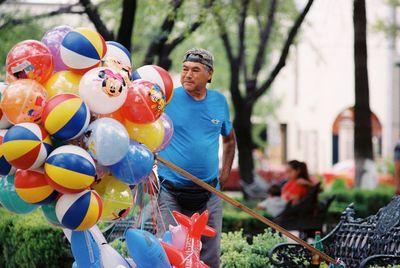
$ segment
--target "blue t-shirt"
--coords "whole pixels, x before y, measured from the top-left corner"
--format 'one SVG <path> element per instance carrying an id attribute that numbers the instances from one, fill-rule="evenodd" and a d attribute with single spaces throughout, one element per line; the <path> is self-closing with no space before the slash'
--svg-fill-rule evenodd
<path id="1" fill-rule="evenodd" d="M 174 90 L 173 98 L 166 108 L 165 111 L 174 123 L 174 133 L 170 145 L 164 150 L 159 155 L 204 181 L 208 182 L 217 177 L 219 172 L 219 161 L 218 157 L 219 145 L 219 135 L 228 136 L 232 129 L 232 124 L 230 120 L 228 104 L 225 97 L 219 92 L 212 90 L 207 90 L 207 95 L 203 100 L 199 101 L 194 100 L 185 90 L 182 86 Z M 177 184 L 192 184 L 191 181 L 178 173 L 160 164 L 158 170 L 159 175 L 165 179 Z"/>

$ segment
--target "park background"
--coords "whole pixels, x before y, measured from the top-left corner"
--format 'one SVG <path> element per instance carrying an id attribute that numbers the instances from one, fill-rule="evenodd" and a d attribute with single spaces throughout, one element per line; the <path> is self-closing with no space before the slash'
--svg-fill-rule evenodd
<path id="1" fill-rule="evenodd" d="M 228 189 L 243 191 L 243 197 L 260 197 L 263 193 L 255 191 L 253 185 L 277 182 L 284 178 L 284 163 L 291 159 L 298 159 L 306 162 L 315 178 L 324 184 L 322 199 L 335 195 L 335 200 L 329 210 L 326 226 L 337 224 L 340 214 L 349 203 L 355 201 L 358 215 L 364 217 L 374 213 L 388 202 L 393 195 L 393 150 L 400 136 L 400 92 L 398 32 L 397 25 L 399 1 L 379 0 L 366 1 L 367 12 L 368 84 L 361 87 L 361 91 L 356 90 L 354 66 L 354 52 L 353 1 L 346 0 L 284 1 L 261 0 L 247 1 L 222 0 L 210 1 L 159 0 L 139 1 L 64 1 L 4 1 L 0 2 L 0 79 L 5 80 L 4 62 L 8 52 L 17 42 L 28 39 L 39 40 L 48 29 L 58 25 L 82 26 L 94 28 L 107 40 L 116 40 L 131 50 L 134 68 L 147 64 L 157 64 L 168 70 L 172 76 L 175 84 L 179 86 L 179 74 L 183 52 L 192 47 L 203 47 L 213 52 L 215 57 L 215 75 L 210 87 L 217 89 L 227 97 L 237 133 L 239 152 L 235 161 L 231 179 Z M 0 261 L 10 267 L 39 267 L 43 262 L 47 266 L 61 267 L 54 260 L 70 265 L 71 257 L 60 231 L 47 224 L 38 211 L 31 215 L 22 217 L 11 215 L 2 210 L 0 221 L 1 252 Z M 281 239 L 268 231 L 262 241 L 265 252 L 254 252 L 256 246 L 248 245 L 243 236 L 237 233 L 225 240 L 225 252 L 235 252 L 223 255 L 225 263 L 263 261 L 263 254 Z M 264 226 L 227 205 L 224 214 L 224 232 L 243 229 L 244 236 L 263 232 Z M 357 101 L 368 108 L 365 118 L 369 119 L 370 127 L 356 134 L 354 112 Z M 360 136 L 367 136 L 367 143 L 355 148 L 355 135 L 365 142 Z M 360 158 L 368 161 L 361 163 L 361 173 L 354 165 Z M 254 201 L 243 201 L 254 206 Z"/>

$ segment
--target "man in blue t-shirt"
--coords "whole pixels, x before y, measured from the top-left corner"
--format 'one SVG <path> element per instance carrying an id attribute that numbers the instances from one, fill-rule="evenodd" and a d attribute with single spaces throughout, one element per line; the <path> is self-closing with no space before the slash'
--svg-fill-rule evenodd
<path id="1" fill-rule="evenodd" d="M 194 48 L 185 53 L 181 73 L 181 87 L 176 88 L 172 99 L 165 111 L 172 120 L 174 125 L 174 134 L 170 145 L 159 155 L 218 189 L 223 188 L 229 176 L 235 152 L 235 137 L 230 118 L 228 105 L 226 99 L 221 93 L 206 88 L 208 82 L 210 82 L 213 74 L 213 55 L 204 49 Z M 176 225 L 171 213 L 174 209 L 190 217 L 195 212 L 202 212 L 207 209 L 209 213 L 208 225 L 216 229 L 219 234 L 213 238 L 202 237 L 202 244 L 201 259 L 212 268 L 219 267 L 220 259 L 220 236 L 222 224 L 222 204 L 219 198 L 198 186 L 180 174 L 160 164 L 158 171 L 161 185 L 161 189 L 158 201 L 163 219 L 163 225 L 168 228 L 168 224 Z M 222 168 L 219 172 L 219 161 L 218 156 L 220 135 L 222 135 L 223 147 Z M 164 227 L 160 227 L 161 232 L 165 231 Z"/>

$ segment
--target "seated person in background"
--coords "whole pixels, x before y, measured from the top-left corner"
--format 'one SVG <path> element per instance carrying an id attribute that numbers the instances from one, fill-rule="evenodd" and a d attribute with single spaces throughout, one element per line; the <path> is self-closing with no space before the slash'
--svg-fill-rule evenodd
<path id="1" fill-rule="evenodd" d="M 276 190 L 273 187 L 280 187 L 275 185 L 270 187 L 272 188 L 268 192 L 269 196 L 263 201 L 258 204 L 256 208 L 260 208 L 264 209 L 274 217 L 281 213 L 284 209 L 287 203 L 296 204 L 303 198 L 307 195 L 313 184 L 310 180 L 308 173 L 307 166 L 304 162 L 301 162 L 296 160 L 292 160 L 287 163 L 287 172 L 288 180 L 283 186 L 279 198 L 276 194 Z M 273 196 L 270 191 L 275 193 Z"/>
<path id="2" fill-rule="evenodd" d="M 279 186 L 277 185 L 272 185 L 269 189 L 267 194 L 268 194 L 267 198 L 263 201 L 259 203 L 258 203 L 256 208 L 266 210 L 270 215 L 274 217 L 278 215 L 284 210 L 286 206 L 286 202 L 281 198 L 281 190 Z"/>
<path id="3" fill-rule="evenodd" d="M 288 162 L 286 172 L 287 170 L 288 180 L 284 185 L 281 192 L 281 196 L 286 202 L 290 202 L 294 204 L 298 203 L 302 198 L 306 196 L 313 184 L 310 179 L 308 172 L 307 166 L 304 162 L 296 161 L 298 160 L 293 160 Z"/>

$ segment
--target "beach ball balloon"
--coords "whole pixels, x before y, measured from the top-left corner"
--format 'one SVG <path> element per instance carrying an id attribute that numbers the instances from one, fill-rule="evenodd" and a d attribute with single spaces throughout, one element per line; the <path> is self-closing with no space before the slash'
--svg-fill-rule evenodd
<path id="1" fill-rule="evenodd" d="M 19 169 L 36 169 L 42 166 L 48 156 L 53 148 L 51 139 L 47 132 L 40 126 L 34 123 L 21 123 L 10 128 L 5 135 L 1 147 L 1 154 L 3 154 L 6 160 L 13 166 Z"/>
<path id="2" fill-rule="evenodd" d="M 124 124 L 129 134 L 129 137 L 133 140 L 146 145 L 150 150 L 154 152 L 161 146 L 165 136 L 164 132 L 165 132 L 163 123 L 161 119 L 159 119 L 154 122 L 149 124 L 139 124 L 131 122 L 126 120 Z"/>
<path id="3" fill-rule="evenodd" d="M 48 94 L 49 99 L 50 98 L 60 93 L 71 93 L 78 94 L 79 90 L 79 83 L 82 76 L 78 74 L 71 71 L 61 71 L 53 74 L 47 81 L 44 85 L 45 88 Z"/>
<path id="4" fill-rule="evenodd" d="M 116 42 L 112 41 L 107 41 L 106 44 L 107 48 L 107 52 L 103 60 L 103 65 L 101 66 L 113 68 L 119 71 L 123 76 L 126 80 L 127 84 L 130 79 L 132 68 L 131 55 L 129 51 L 122 45 Z"/>
<path id="5" fill-rule="evenodd" d="M 49 223 L 57 227 L 63 227 L 61 223 L 59 221 L 56 214 L 56 208 L 57 200 L 55 200 L 48 204 L 42 205 L 41 208 L 42 211 L 44 216 Z"/>
<path id="6" fill-rule="evenodd" d="M 163 113 L 159 120 L 161 121 L 164 127 L 164 137 L 161 145 L 157 149 L 156 151 L 158 152 L 164 150 L 170 143 L 172 139 L 174 131 L 173 123 L 169 116 L 165 113 Z"/>
<path id="7" fill-rule="evenodd" d="M 72 230 L 79 231 L 86 230 L 92 227 L 97 223 L 100 218 L 102 214 L 102 201 L 99 195 L 94 191 L 90 190 L 86 190 L 82 192 L 75 194 L 65 194 L 60 197 L 57 202 L 56 207 L 56 214 L 58 219 L 61 224 L 67 228 Z"/>
<path id="8" fill-rule="evenodd" d="M 79 137 L 85 131 L 89 124 L 90 118 L 90 112 L 88 107 L 81 98 L 77 95 L 69 93 L 62 93 L 53 97 L 47 102 L 42 115 L 42 120 L 44 127 L 53 137 L 62 141 L 70 140 Z"/>
<path id="9" fill-rule="evenodd" d="M 14 213 L 21 214 L 25 214 L 33 212 L 38 206 L 33 204 L 30 204 L 21 199 L 17 193 L 14 184 L 14 175 L 4 176 L 0 177 L 0 204 L 9 211 Z"/>
<path id="10" fill-rule="evenodd" d="M 63 26 L 58 26 L 51 29 L 46 32 L 43 37 L 41 41 L 43 43 L 48 47 L 53 57 L 54 65 L 54 71 L 56 72 L 69 69 L 68 68 L 63 62 L 62 62 L 60 53 L 60 49 L 61 43 L 63 40 L 66 34 L 73 30 L 73 28 L 69 26 L 65 25 L 61 25 Z"/>
<path id="11" fill-rule="evenodd" d="M 2 129 L 1 131 L 0 129 L 0 175 L 7 175 L 14 174 L 16 170 L 9 162 L 5 159 L 3 151 L 1 147 L 1 146 L 3 143 L 4 137 L 7 131 L 7 130 Z"/>
<path id="12" fill-rule="evenodd" d="M 164 94 L 158 85 L 149 81 L 139 79 L 132 82 L 128 87 L 128 95 L 125 102 L 121 108 L 121 112 L 124 117 L 130 121 L 136 123 L 144 124 L 151 123 L 155 121 L 160 117 L 164 110 L 165 104 L 165 98 Z"/>
<path id="13" fill-rule="evenodd" d="M 92 68 L 97 67 L 100 63 L 102 58 L 105 56 L 107 48 L 104 40 L 102 36 L 97 32 L 89 28 L 80 27 L 73 30 L 67 33 L 62 41 L 60 49 L 60 53 L 62 62 L 69 68 L 74 71 L 80 73 L 84 73 Z"/>
<path id="14" fill-rule="evenodd" d="M 44 166 L 47 182 L 56 190 L 62 193 L 78 193 L 88 188 L 95 181 L 96 169 L 95 164 L 91 156 L 82 148 L 74 145 L 64 145 L 54 150 L 48 157 Z"/>
<path id="15" fill-rule="evenodd" d="M 156 65 L 147 65 L 140 67 L 135 71 L 132 74 L 131 78 L 134 80 L 140 79 L 147 80 L 151 82 L 155 83 L 160 86 L 161 89 L 165 95 L 166 101 L 166 103 L 169 103 L 173 95 L 173 81 L 169 73 L 164 69 L 163 68 Z"/>
<path id="16" fill-rule="evenodd" d="M 25 79 L 21 79 L 13 82 L 7 86 L 4 90 L 1 100 L 1 108 L 4 113 L 9 121 L 13 124 L 21 123 L 26 122 L 31 122 L 40 123 L 43 109 L 46 102 L 47 97 L 47 93 L 44 87 L 40 84 L 33 80 Z"/>
<path id="17" fill-rule="evenodd" d="M 124 126 L 116 120 L 111 118 L 101 118 L 92 122 L 84 133 L 83 143 L 88 152 L 100 165 L 109 166 L 118 162 L 123 158 L 128 151 L 129 143 L 129 136 Z"/>
<path id="18" fill-rule="evenodd" d="M 122 182 L 114 177 L 109 175 L 101 178 L 100 182 L 93 187 L 100 196 L 102 200 L 103 204 L 103 210 L 101 220 L 110 221 L 116 220 L 127 216 L 134 203 L 133 196 L 131 190 L 128 185 Z"/>
<path id="19" fill-rule="evenodd" d="M 121 74 L 120 74 L 115 70 L 110 68 L 100 67 L 91 70 L 84 74 L 80 82 L 79 89 L 79 94 L 88 105 L 91 111 L 95 113 L 102 114 L 112 113 L 120 108 L 124 103 L 127 97 L 127 85 Z"/>
<path id="20" fill-rule="evenodd" d="M 11 127 L 12 125 L 9 121 L 5 115 L 5 112 L 4 114 L 1 108 L 0 110 L 0 129 L 5 129 Z M 7 84 L 0 82 L 0 103 L 2 98 L 5 89 L 7 86 Z"/>
<path id="21" fill-rule="evenodd" d="M 50 50 L 46 46 L 46 45 L 38 41 L 34 40 L 26 40 L 16 44 L 9 52 L 6 59 L 6 68 L 7 74 L 9 74 L 11 79 L 30 79 L 35 80 L 40 83 L 44 83 L 51 75 L 53 71 L 53 57 Z"/>
<path id="22" fill-rule="evenodd" d="M 56 199 L 58 194 L 47 182 L 43 170 L 18 170 L 15 174 L 15 186 L 17 194 L 22 198 L 25 202 L 33 204 L 41 205 L 50 203 Z"/>
<path id="23" fill-rule="evenodd" d="M 131 56 L 129 50 L 119 43 L 114 41 L 107 41 L 106 44 L 107 48 L 107 52 L 104 58 L 110 57 L 115 59 L 121 62 L 121 64 L 125 65 L 130 66 L 132 65 Z"/>
<path id="24" fill-rule="evenodd" d="M 112 174 L 118 179 L 125 183 L 130 185 L 134 185 L 139 183 L 147 178 L 152 170 L 154 162 L 154 156 L 152 152 L 145 145 L 134 142 L 131 142 L 128 152 L 122 160 L 115 164 L 110 167 Z"/>

